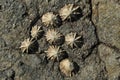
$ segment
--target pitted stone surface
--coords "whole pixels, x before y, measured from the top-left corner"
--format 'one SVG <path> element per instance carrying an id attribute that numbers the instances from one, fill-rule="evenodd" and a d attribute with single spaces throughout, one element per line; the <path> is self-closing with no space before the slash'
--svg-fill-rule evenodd
<path id="1" fill-rule="evenodd" d="M 120 57 L 119 52 L 120 47 L 119 42 L 120 44 L 119 35 L 119 21 L 120 18 L 119 13 L 120 9 L 119 8 L 119 0 L 110 1 L 108 0 L 91 0 L 94 1 L 88 0 L 0 0 L 0 37 L 0 80 L 119 80 L 120 76 L 119 71 L 119 67 L 120 62 L 119 57 Z M 62 49 L 63 49 L 67 52 L 69 59 L 73 60 L 78 65 L 79 69 L 79 70 L 76 74 L 71 77 L 67 77 L 59 71 L 59 62 L 56 62 L 50 61 L 46 59 L 46 55 L 44 52 L 50 45 L 46 40 L 44 35 L 39 39 L 37 41 L 39 45 L 38 47 L 38 51 L 34 52 L 31 54 L 22 53 L 19 47 L 22 41 L 27 38 L 30 37 L 30 31 L 33 26 L 36 25 L 42 26 L 44 32 L 46 32 L 49 27 L 44 26 L 41 22 L 41 16 L 46 13 L 50 11 L 57 13 L 58 13 L 59 9 L 63 7 L 64 5 L 70 3 L 72 3 L 80 6 L 82 15 L 77 20 L 72 22 L 68 21 L 64 21 L 60 27 L 56 28 L 56 29 L 65 36 L 67 34 L 70 32 L 77 32 L 79 36 L 82 32 L 83 41 L 80 48 L 74 48 L 74 49 L 69 47 L 64 44 L 61 45 Z M 96 18 L 98 18 L 98 14 L 96 12 L 96 6 L 98 6 L 99 14 L 99 19 Z M 107 54 L 109 54 L 107 57 L 103 56 Z M 92 10 L 93 14 L 91 12 Z"/>

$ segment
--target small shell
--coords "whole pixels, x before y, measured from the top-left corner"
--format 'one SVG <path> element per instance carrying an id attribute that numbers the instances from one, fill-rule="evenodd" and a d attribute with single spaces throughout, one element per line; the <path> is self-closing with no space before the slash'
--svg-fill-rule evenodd
<path id="1" fill-rule="evenodd" d="M 23 53 L 24 52 L 26 51 L 28 54 L 28 51 L 32 44 L 33 43 L 31 39 L 28 38 L 26 39 L 22 42 L 20 47 Z"/>
<path id="2" fill-rule="evenodd" d="M 62 73 L 63 73 L 67 76 L 72 76 L 73 73 L 72 73 L 74 69 L 73 61 L 72 63 L 69 59 L 65 59 L 61 61 L 59 67 Z"/>
<path id="3" fill-rule="evenodd" d="M 49 46 L 48 50 L 44 52 L 48 53 L 47 54 L 48 59 L 54 60 L 58 58 L 58 56 L 62 51 L 59 46 Z"/>
<path id="4" fill-rule="evenodd" d="M 46 35 L 45 35 L 48 42 L 51 43 L 55 42 L 57 40 L 61 37 L 61 34 L 57 31 L 54 29 L 49 29 L 46 33 Z"/>
<path id="5" fill-rule="evenodd" d="M 59 21 L 58 16 L 59 15 L 55 15 L 53 12 L 49 12 L 47 13 L 42 16 L 42 22 L 47 26 L 51 25 L 54 26 L 59 23 L 58 19 Z"/>
<path id="6" fill-rule="evenodd" d="M 70 19 L 71 17 L 71 15 L 78 14 L 80 13 L 74 12 L 80 7 L 78 6 L 75 7 L 74 4 L 69 4 L 67 5 L 66 5 L 62 8 L 60 9 L 59 14 L 63 21 L 67 19 Z"/>
<path id="7" fill-rule="evenodd" d="M 36 26 L 32 27 L 31 34 L 32 38 L 37 38 L 39 33 L 39 32 L 43 31 L 39 29 L 42 27 L 35 25 Z"/>
<path id="8" fill-rule="evenodd" d="M 72 33 L 70 33 L 65 36 L 65 40 L 66 44 L 71 46 L 73 49 L 73 45 L 77 46 L 75 42 L 79 41 L 77 40 L 81 38 L 81 36 L 76 37 L 76 33 L 70 32 Z"/>

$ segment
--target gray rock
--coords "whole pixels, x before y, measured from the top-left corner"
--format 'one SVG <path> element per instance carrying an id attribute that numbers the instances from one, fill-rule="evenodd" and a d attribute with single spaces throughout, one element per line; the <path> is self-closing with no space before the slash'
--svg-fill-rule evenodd
<path id="1" fill-rule="evenodd" d="M 97 48 L 95 48 L 92 53 L 86 60 L 84 65 L 86 66 L 83 66 L 80 72 L 80 77 L 79 75 L 78 80 L 107 80 L 107 77 L 105 67 L 103 60 L 102 62 L 97 53 Z"/>
<path id="2" fill-rule="evenodd" d="M 120 72 L 120 63 L 118 59 L 116 58 L 120 57 L 120 56 L 119 52 L 116 52 L 115 50 L 108 47 L 102 44 L 100 46 L 99 44 L 98 51 L 100 58 L 105 64 L 108 77 L 108 80 L 119 80 Z"/>
<path id="3" fill-rule="evenodd" d="M 119 4 L 117 0 L 113 1 L 105 0 L 99 0 L 100 4 L 99 8 L 99 19 L 96 18 L 98 14 L 91 14 L 91 6 L 92 10 L 96 4 L 98 0 L 92 0 L 92 5 L 91 4 L 91 0 L 0 0 L 0 80 L 119 80 L 120 77 L 119 72 L 119 62 L 120 64 L 119 53 L 118 55 L 120 47 L 119 37 L 119 29 L 120 15 Z M 60 56 L 63 57 L 59 59 L 61 59 L 68 58 L 73 61 L 76 65 L 75 68 L 77 65 L 76 74 L 71 77 L 66 77 L 59 69 L 59 61 L 55 61 L 55 62 L 47 59 L 46 54 L 45 52 L 50 45 L 46 40 L 45 35 L 44 37 L 46 30 L 51 28 L 50 27 L 46 27 L 41 21 L 41 16 L 46 13 L 51 11 L 57 13 L 58 13 L 59 9 L 63 7 L 64 5 L 70 3 L 75 3 L 75 4 L 80 6 L 80 15 L 76 17 L 76 19 L 72 21 L 65 21 L 58 27 L 56 29 L 65 36 L 67 34 L 71 32 L 75 32 L 79 35 L 81 35 L 82 33 L 81 43 L 78 48 L 74 47 L 74 48 L 67 46 L 64 41 L 63 44 L 59 45 L 62 49 L 66 51 L 66 56 Z M 44 34 L 38 39 L 37 40 L 38 45 L 33 46 L 37 49 L 35 50 L 34 50 L 27 54 L 28 53 L 22 53 L 19 47 L 20 47 L 22 41 L 27 38 L 31 38 L 30 33 L 31 28 L 35 25 L 37 25 L 42 26 Z M 99 45 L 99 41 L 100 39 L 100 44 L 103 43 L 109 46 Z M 93 20 L 94 24 L 93 24 L 91 20 Z M 109 54 L 108 56 L 103 56 L 106 55 Z M 96 6 L 95 9 L 97 9 Z"/>
<path id="4" fill-rule="evenodd" d="M 120 49 L 120 14 L 119 16 L 120 10 L 120 5 L 115 2 L 114 1 L 116 0 L 111 1 L 113 0 L 93 0 L 93 13 L 94 13 L 92 17 L 93 17 L 94 24 L 95 23 L 96 23 L 98 35 L 100 41 L 111 45 L 116 47 Z"/>

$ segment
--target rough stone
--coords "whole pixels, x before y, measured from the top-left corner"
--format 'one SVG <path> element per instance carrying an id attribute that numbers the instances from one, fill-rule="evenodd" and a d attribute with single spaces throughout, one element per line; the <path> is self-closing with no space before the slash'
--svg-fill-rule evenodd
<path id="1" fill-rule="evenodd" d="M 100 58 L 104 63 L 105 64 L 108 77 L 108 80 L 119 80 L 120 72 L 120 64 L 119 60 L 120 54 L 113 49 L 110 48 L 102 44 L 100 46 L 99 44 L 98 51 Z"/>
<path id="2" fill-rule="evenodd" d="M 93 10 L 93 14 L 92 19 L 95 24 L 97 29 L 98 35 L 100 41 L 111 45 L 116 47 L 120 49 L 120 14 L 119 16 L 120 10 L 120 5 L 116 3 L 119 3 L 120 1 L 116 2 L 116 0 L 92 0 L 93 2 L 92 1 L 93 8 L 92 6 Z"/>
<path id="3" fill-rule="evenodd" d="M 107 80 L 107 77 L 104 62 L 103 64 L 103 60 L 102 62 L 97 53 L 97 48 L 95 48 L 90 56 L 85 60 L 85 64 L 83 65 L 86 65 L 81 67 L 80 76 L 79 75 L 78 80 Z"/>
<path id="4" fill-rule="evenodd" d="M 120 77 L 119 72 L 119 65 L 120 61 L 119 56 L 120 46 L 119 25 L 120 19 L 119 12 L 120 14 L 119 5 L 119 0 L 91 0 L 94 1 L 88 0 L 0 0 L 0 55 L 0 80 L 119 80 Z M 74 62 L 75 66 L 76 67 L 77 67 L 75 74 L 71 77 L 67 77 L 62 73 L 61 72 L 59 68 L 59 61 L 52 61 L 47 59 L 46 54 L 45 52 L 50 45 L 46 40 L 45 36 L 45 32 L 51 27 L 46 27 L 41 21 L 41 16 L 46 13 L 51 11 L 57 14 L 60 8 L 61 8 L 66 4 L 70 4 L 68 3 L 72 3 L 80 6 L 80 13 L 82 13 L 78 15 L 74 21 L 65 21 L 59 26 L 54 29 L 56 29 L 65 36 L 67 34 L 71 32 L 77 32 L 77 35 L 82 35 L 81 42 L 81 44 L 77 47 L 72 48 L 68 46 L 67 46 L 64 41 L 63 44 L 59 45 L 66 52 L 66 56 L 62 56 L 60 59 L 68 58 Z M 37 25 L 42 27 L 43 31 L 43 35 L 38 39 L 37 39 L 35 47 L 37 48 L 36 50 L 29 53 L 22 53 L 19 47 L 20 47 L 22 41 L 27 38 L 31 38 L 30 32 L 31 28 L 35 25 Z M 95 13 L 95 11 L 98 7 L 99 15 Z M 108 53 L 108 56 L 104 56 L 107 55 Z"/>

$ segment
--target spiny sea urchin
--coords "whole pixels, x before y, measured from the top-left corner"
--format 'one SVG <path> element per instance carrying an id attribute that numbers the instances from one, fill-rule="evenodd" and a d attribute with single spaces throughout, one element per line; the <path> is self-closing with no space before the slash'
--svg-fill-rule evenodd
<path id="1" fill-rule="evenodd" d="M 58 58 L 59 54 L 63 52 L 60 48 L 59 46 L 49 46 L 48 50 L 44 52 L 48 53 L 47 54 L 47 58 L 53 60 L 57 59 L 58 61 Z"/>
<path id="2" fill-rule="evenodd" d="M 28 50 L 32 47 L 30 46 L 34 43 L 33 42 L 30 38 L 25 39 L 23 42 L 22 42 L 20 47 L 23 53 L 24 52 L 26 51 L 28 54 Z"/>
<path id="3" fill-rule="evenodd" d="M 32 27 L 31 34 L 32 38 L 37 38 L 40 32 L 42 32 L 42 30 L 40 30 L 41 26 L 34 25 L 36 26 Z"/>
<path id="4" fill-rule="evenodd" d="M 46 35 L 45 35 L 48 42 L 51 43 L 52 43 L 58 40 L 61 36 L 61 35 L 57 30 L 53 29 L 49 29 L 46 33 Z"/>
<path id="5" fill-rule="evenodd" d="M 48 25 L 55 26 L 58 24 L 59 24 L 59 19 L 58 15 L 53 13 L 54 12 L 49 12 L 45 14 L 42 16 L 42 22 L 45 24 L 43 25 L 50 26 Z"/>
<path id="6" fill-rule="evenodd" d="M 66 44 L 71 46 L 73 49 L 73 46 L 76 46 L 77 48 L 76 42 L 80 42 L 77 40 L 81 38 L 81 36 L 78 36 L 77 38 L 76 33 L 70 32 L 72 33 L 70 33 L 65 36 L 65 40 Z"/>
<path id="7" fill-rule="evenodd" d="M 66 5 L 62 8 L 59 10 L 59 14 L 63 21 L 67 19 L 71 19 L 72 14 L 73 15 L 79 14 L 81 13 L 75 11 L 79 9 L 79 6 L 74 6 L 74 4 L 68 4 Z"/>

